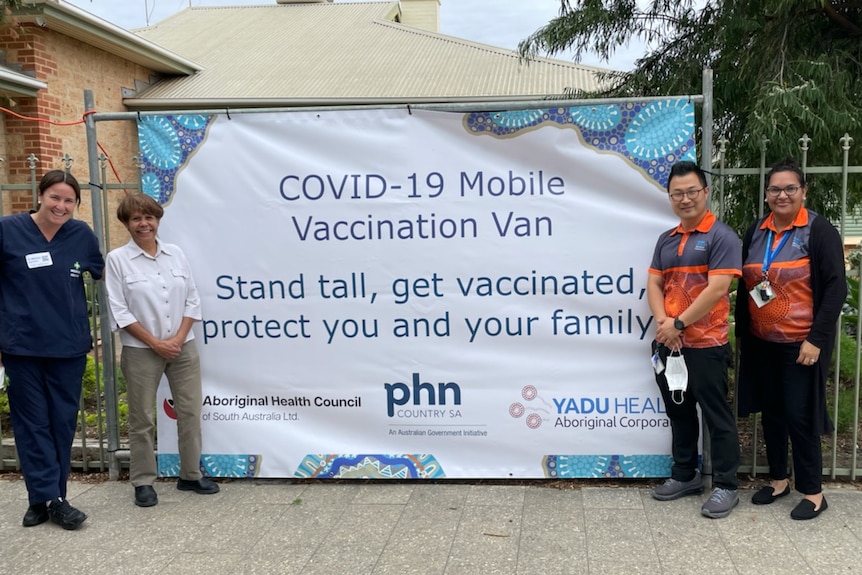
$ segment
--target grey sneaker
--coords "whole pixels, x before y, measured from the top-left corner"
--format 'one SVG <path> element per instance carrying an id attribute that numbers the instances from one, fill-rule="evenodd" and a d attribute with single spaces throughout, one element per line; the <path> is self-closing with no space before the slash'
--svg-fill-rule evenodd
<path id="1" fill-rule="evenodd" d="M 727 517 L 739 502 L 738 491 L 734 490 L 719 488 L 714 488 L 709 498 L 703 505 L 701 511 L 704 516 L 712 518 L 722 518 Z"/>
<path id="2" fill-rule="evenodd" d="M 669 477 L 663 484 L 656 487 L 652 490 L 652 495 L 656 500 L 667 501 L 677 499 L 684 496 L 699 494 L 703 492 L 703 483 L 700 471 L 696 471 L 694 478 L 688 481 L 679 481 Z"/>

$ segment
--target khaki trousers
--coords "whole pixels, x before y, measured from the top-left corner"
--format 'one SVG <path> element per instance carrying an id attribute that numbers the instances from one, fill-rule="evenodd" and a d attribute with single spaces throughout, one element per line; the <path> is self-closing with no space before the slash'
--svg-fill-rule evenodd
<path id="1" fill-rule="evenodd" d="M 199 355 L 193 339 L 183 345 L 182 352 L 176 359 L 166 360 L 149 348 L 123 347 L 121 357 L 121 369 L 126 382 L 129 413 L 129 438 L 131 455 L 130 470 L 130 479 L 133 486 L 152 485 L 157 476 L 157 465 L 154 447 L 154 410 L 157 391 L 162 375 L 167 377 L 177 418 L 178 444 L 180 459 L 180 478 L 188 480 L 201 479 L 200 462 L 202 446 L 201 439 L 201 418 L 202 396 Z"/>

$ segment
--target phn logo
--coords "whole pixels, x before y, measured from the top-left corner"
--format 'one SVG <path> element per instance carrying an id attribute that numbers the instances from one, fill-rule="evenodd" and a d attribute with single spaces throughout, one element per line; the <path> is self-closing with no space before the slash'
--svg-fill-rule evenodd
<path id="1" fill-rule="evenodd" d="M 385 383 L 384 387 L 386 391 L 387 413 L 389 417 L 394 417 L 396 407 L 411 404 L 416 406 L 423 405 L 433 406 L 440 405 L 461 405 L 461 390 L 459 384 L 452 382 L 440 382 L 435 385 L 427 382 L 422 382 L 419 373 L 412 373 L 412 386 L 401 382 Z"/>

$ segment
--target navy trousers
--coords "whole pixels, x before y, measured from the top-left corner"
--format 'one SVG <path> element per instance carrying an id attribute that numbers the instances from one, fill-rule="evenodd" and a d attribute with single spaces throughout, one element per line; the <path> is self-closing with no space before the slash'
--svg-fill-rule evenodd
<path id="1" fill-rule="evenodd" d="M 86 355 L 70 358 L 45 358 L 3 354 L 2 360 L 10 380 L 7 392 L 10 406 L 10 413 L 16 444 L 30 504 L 42 503 L 61 497 L 66 498 L 67 482 L 71 466 L 71 448 L 75 432 L 82 386 L 82 379 L 86 364 Z"/>

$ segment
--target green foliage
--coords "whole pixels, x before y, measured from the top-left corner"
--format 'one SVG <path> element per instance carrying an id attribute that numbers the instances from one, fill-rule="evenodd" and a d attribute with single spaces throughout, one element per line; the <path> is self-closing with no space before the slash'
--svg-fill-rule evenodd
<path id="1" fill-rule="evenodd" d="M 827 404 L 830 415 L 835 418 L 835 425 L 839 433 L 846 433 L 851 431 L 855 415 L 854 401 L 855 397 L 855 374 L 859 358 L 856 352 L 856 339 L 842 332 L 839 343 L 840 357 L 839 370 L 837 379 L 838 385 L 837 418 L 835 414 L 835 377 L 827 383 Z M 833 355 L 832 362 L 836 360 Z"/>
<path id="2" fill-rule="evenodd" d="M 97 386 L 96 375 L 96 364 L 95 360 L 92 356 L 88 356 L 84 374 L 82 379 L 83 387 L 83 396 L 85 400 L 94 400 L 103 386 L 104 376 L 102 371 L 103 367 L 99 364 L 99 380 Z M 125 393 L 125 381 L 121 373 L 118 372 L 115 376 L 115 384 L 119 394 Z"/>
<path id="3" fill-rule="evenodd" d="M 100 377 L 97 384 L 96 371 L 96 362 L 92 356 L 88 356 L 82 381 L 82 398 L 84 417 L 86 423 L 88 435 L 92 437 L 98 432 L 99 413 L 104 410 L 103 375 L 100 370 Z M 128 407 L 125 400 L 125 382 L 122 375 L 118 373 L 116 379 L 118 397 L 119 425 L 121 434 L 126 435 L 128 428 Z M 4 434 L 11 435 L 12 431 L 9 421 L 9 407 L 7 394 L 3 390 L 0 394 L 0 420 Z M 101 418 L 102 434 L 105 433 L 106 424 L 103 412 Z"/>
<path id="4" fill-rule="evenodd" d="M 842 332 L 839 342 L 840 357 L 839 378 L 843 385 L 847 386 L 851 386 L 855 378 L 855 372 L 858 361 L 856 354 L 856 339 Z M 832 361 L 834 362 L 834 356 Z"/>
<path id="5" fill-rule="evenodd" d="M 85 401 L 94 399 L 100 391 L 100 382 L 97 382 L 96 373 L 96 366 L 94 358 L 88 355 L 84 374 L 82 380 L 82 394 Z"/>
<path id="6" fill-rule="evenodd" d="M 0 0 L 0 21 L 8 20 L 10 15 L 8 10 L 20 7 L 24 0 Z"/>
<path id="7" fill-rule="evenodd" d="M 858 304 L 859 298 L 860 282 L 858 277 L 847 277 L 848 289 L 848 293 L 842 318 L 843 328 L 846 333 L 853 334 L 857 332 L 858 322 Z"/>
<path id="8" fill-rule="evenodd" d="M 99 378 L 97 383 L 96 372 L 96 361 L 92 356 L 88 356 L 84 374 L 82 380 L 82 396 L 84 404 L 85 420 L 89 435 L 93 435 L 100 431 L 103 435 L 106 431 L 106 424 L 104 413 L 99 415 L 100 411 L 104 410 L 104 375 L 102 371 L 103 367 L 99 364 Z M 118 423 L 121 434 L 126 434 L 128 429 L 128 407 L 125 401 L 125 381 L 119 371 L 114 378 L 118 396 Z M 99 430 L 99 422 L 101 418 L 101 430 Z"/>
<path id="9" fill-rule="evenodd" d="M 714 70 L 714 137 L 728 139 L 726 167 L 759 167 L 765 138 L 768 164 L 789 157 L 800 159 L 799 138 L 805 133 L 812 139 L 806 161 L 809 166 L 841 165 L 844 154 L 838 140 L 847 133 L 858 135 L 862 117 L 862 3 L 788 0 L 653 0 L 643 9 L 636 0 L 560 0 L 560 15 L 518 45 L 523 58 L 572 50 L 576 58 L 589 51 L 607 60 L 616 49 L 634 40 L 644 41 L 650 48 L 631 71 L 605 75 L 608 88 L 599 93 L 578 96 L 651 96 L 697 94 L 702 92 L 702 69 Z M 727 179 L 725 219 L 740 232 L 755 219 L 762 196 L 757 177 Z M 810 182 L 808 206 L 835 221 L 840 211 L 840 185 L 836 177 L 820 174 Z M 862 182 L 850 181 L 848 212 L 862 199 Z M 858 145 L 849 149 L 849 164 L 859 164 L 861 152 Z"/>
<path id="10" fill-rule="evenodd" d="M 848 267 L 847 279 L 848 291 L 844 306 L 842 319 L 844 332 L 853 336 L 858 333 L 859 302 L 860 292 L 860 263 L 862 263 L 862 251 L 855 249 L 850 252 L 847 257 Z"/>
<path id="11" fill-rule="evenodd" d="M 99 413 L 87 413 L 85 416 L 86 425 L 90 435 L 94 435 L 98 432 L 104 436 L 107 432 L 106 420 L 103 413 L 100 418 Z M 118 424 L 120 436 L 125 437 L 128 435 L 128 406 L 123 396 L 118 403 Z M 101 431 L 99 428 L 99 423 L 101 423 Z"/>

